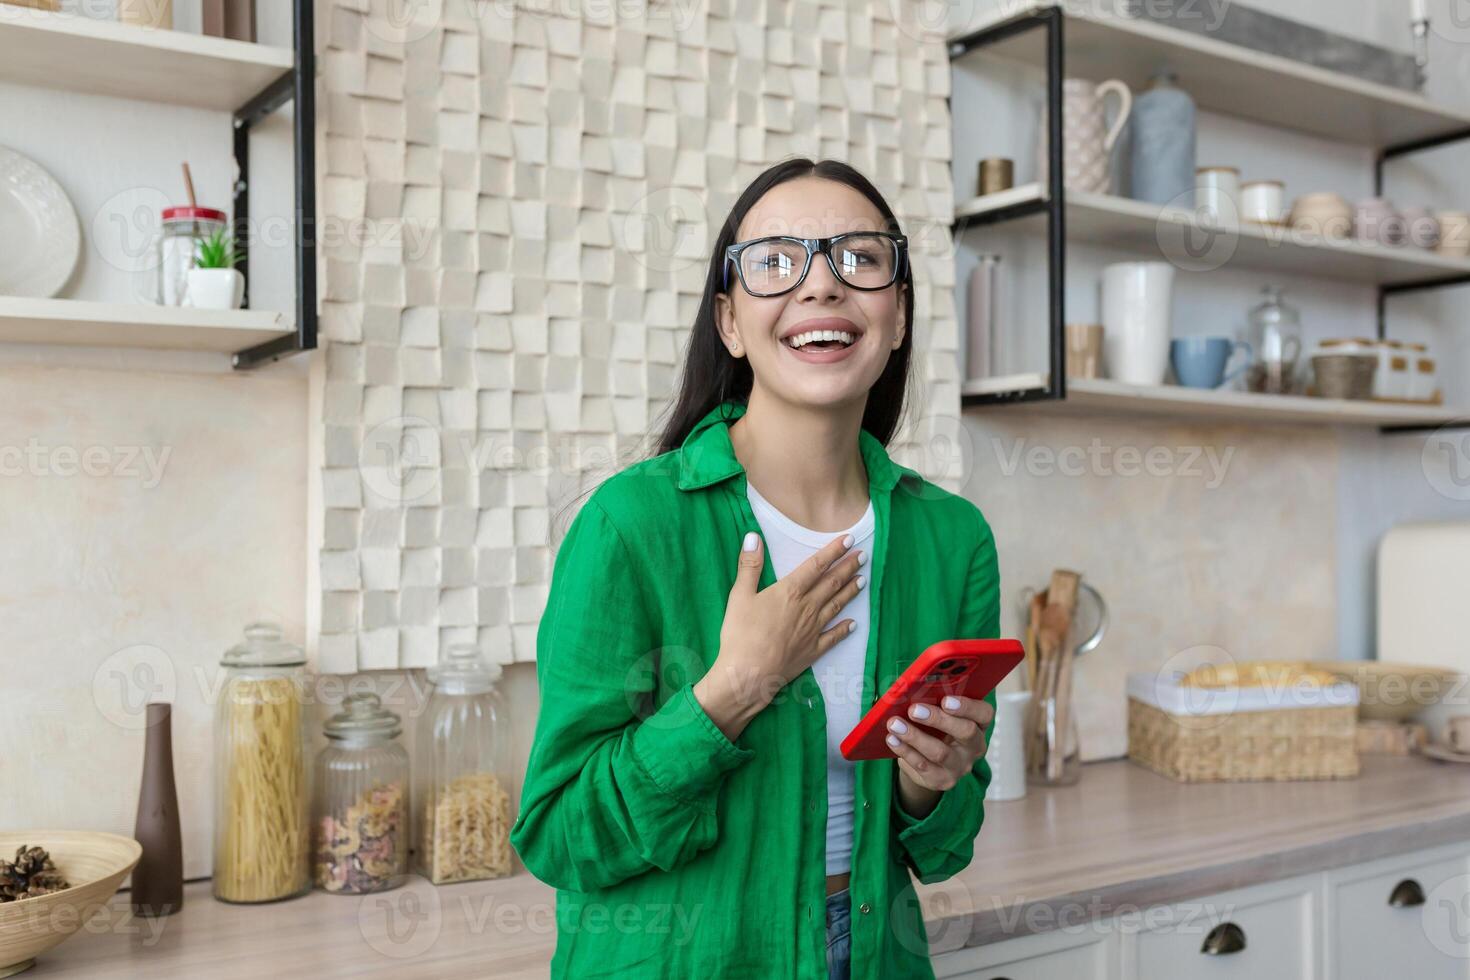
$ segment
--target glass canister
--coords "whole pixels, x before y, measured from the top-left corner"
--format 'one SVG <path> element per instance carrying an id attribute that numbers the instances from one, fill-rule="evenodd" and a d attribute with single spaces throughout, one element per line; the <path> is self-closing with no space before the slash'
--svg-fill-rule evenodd
<path id="1" fill-rule="evenodd" d="M 1296 308 L 1283 301 L 1281 288 L 1268 284 L 1262 288 L 1263 301 L 1249 312 L 1248 338 L 1255 356 L 1246 377 L 1249 391 L 1273 394 L 1292 394 L 1300 392 L 1302 387 L 1299 367 L 1302 341 L 1300 315 Z"/>
<path id="2" fill-rule="evenodd" d="M 418 730 L 415 803 L 417 862 L 420 872 L 435 884 L 504 877 L 513 873 L 509 833 L 514 819 L 506 786 L 509 768 L 508 725 L 504 703 L 496 688 L 502 667 L 487 660 L 476 644 L 449 645 L 438 664 L 427 671 L 432 690 Z"/>
<path id="3" fill-rule="evenodd" d="M 227 651 L 220 662 L 224 673 L 215 719 L 215 832 L 213 894 L 219 900 L 242 903 L 266 902 L 293 897 L 309 890 L 309 795 L 305 698 L 305 656 L 301 649 L 284 641 L 278 624 L 255 622 L 245 628 L 245 641 Z"/>
<path id="4" fill-rule="evenodd" d="M 169 306 L 180 306 L 184 303 L 189 272 L 194 266 L 200 242 L 227 228 L 227 217 L 225 212 L 212 208 L 187 206 L 163 208 L 160 236 L 158 240 L 157 271 L 158 294 L 155 302 Z"/>
<path id="5" fill-rule="evenodd" d="M 344 698 L 341 711 L 327 720 L 323 728 L 329 744 L 317 755 L 315 774 L 314 843 L 314 880 L 318 887 L 335 894 L 363 894 L 401 886 L 407 870 L 409 755 L 397 739 L 402 730 L 399 716 L 383 707 L 377 694 L 361 693 Z"/>

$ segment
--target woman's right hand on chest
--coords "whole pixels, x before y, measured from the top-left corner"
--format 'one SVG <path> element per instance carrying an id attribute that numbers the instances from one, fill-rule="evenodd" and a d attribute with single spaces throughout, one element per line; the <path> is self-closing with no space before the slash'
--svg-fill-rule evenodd
<path id="1" fill-rule="evenodd" d="M 765 557 L 761 536 L 750 531 L 743 542 L 735 584 L 730 592 L 721 631 L 719 654 L 709 672 L 696 684 L 694 693 L 717 726 L 732 740 L 777 693 L 856 627 L 851 617 L 832 621 L 865 584 L 860 569 L 868 556 L 851 548 L 851 534 L 836 537 L 792 571 L 765 589 L 758 588 Z"/>

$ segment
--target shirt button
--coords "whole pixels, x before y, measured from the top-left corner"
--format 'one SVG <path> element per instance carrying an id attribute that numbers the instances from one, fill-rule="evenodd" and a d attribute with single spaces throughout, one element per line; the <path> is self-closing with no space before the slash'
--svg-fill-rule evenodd
<path id="1" fill-rule="evenodd" d="M 865 902 L 860 905 L 860 912 L 863 914 L 868 914 L 871 910 L 871 906 Z"/>
<path id="2" fill-rule="evenodd" d="M 862 805 L 864 810 L 870 809 L 871 805 L 870 801 L 865 800 Z"/>

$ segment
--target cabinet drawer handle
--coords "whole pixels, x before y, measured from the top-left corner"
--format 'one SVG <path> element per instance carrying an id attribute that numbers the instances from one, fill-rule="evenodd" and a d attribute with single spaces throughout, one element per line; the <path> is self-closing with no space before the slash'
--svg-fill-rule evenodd
<path id="1" fill-rule="evenodd" d="M 1210 931 L 1201 948 L 1201 953 L 1209 955 L 1224 955 L 1238 952 L 1246 949 L 1246 939 L 1244 931 L 1235 923 L 1227 922 L 1219 925 Z"/>
<path id="2" fill-rule="evenodd" d="M 1388 900 L 1390 906 L 1396 908 L 1403 908 L 1419 906 L 1425 903 L 1425 895 L 1421 885 L 1415 879 L 1407 878 L 1398 883 L 1393 890 Z"/>

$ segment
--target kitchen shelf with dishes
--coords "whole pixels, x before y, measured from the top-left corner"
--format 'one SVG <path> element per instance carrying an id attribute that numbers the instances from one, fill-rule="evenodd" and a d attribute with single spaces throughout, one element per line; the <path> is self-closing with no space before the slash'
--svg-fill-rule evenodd
<path id="1" fill-rule="evenodd" d="M 981 229 L 999 226 L 1044 237 L 1047 268 L 1047 364 L 1041 371 L 992 377 L 993 352 L 974 357 L 976 326 L 969 327 L 972 350 L 961 391 L 965 407 L 1011 404 L 1178 417 L 1378 426 L 1383 432 L 1470 425 L 1470 414 L 1443 405 L 1432 358 L 1424 346 L 1387 339 L 1387 301 L 1392 295 L 1470 284 L 1470 213 L 1394 208 L 1382 195 L 1385 165 L 1400 157 L 1470 139 L 1470 115 L 1433 104 L 1419 94 L 1428 48 L 1416 59 L 1360 44 L 1364 75 L 1382 73 L 1388 81 L 1375 81 L 1309 63 L 1312 40 L 1341 60 L 1356 41 L 1334 36 L 1279 44 L 1294 57 L 1271 52 L 1269 34 L 1301 27 L 1267 12 L 1236 7 L 1233 24 L 1205 31 L 1172 14 L 1133 10 L 1117 16 L 1036 2 L 1000 15 L 949 41 L 957 95 L 984 85 L 977 56 L 1044 69 L 1045 89 L 1035 182 L 1013 186 L 1010 159 L 980 159 L 977 195 L 957 201 L 952 229 L 961 249 L 974 250 Z M 1226 267 L 1375 286 L 1378 339 L 1329 339 L 1306 351 L 1294 311 L 1271 286 L 1268 301 L 1252 311 L 1252 334 L 1264 328 L 1265 342 L 1171 336 L 1170 305 L 1176 271 L 1203 275 Z M 1375 150 L 1374 195 L 1354 208 L 1330 191 L 1298 195 L 1288 210 L 1281 181 L 1240 181 L 1236 168 L 1195 166 L 1195 107 Z M 1126 332 L 1065 322 L 1067 248 L 1073 242 L 1131 251 L 1152 261 L 1117 263 L 1103 270 L 1103 319 L 1129 325 Z M 979 337 L 990 335 L 999 256 L 981 255 L 968 285 L 969 305 L 981 310 Z M 1130 198 L 1109 193 L 1112 146 L 1129 121 L 1135 146 Z M 1250 360 L 1246 391 L 1229 390 L 1225 364 L 1243 346 Z M 961 130 L 956 136 L 959 173 L 978 142 Z M 1415 8 L 1414 36 L 1428 36 L 1428 16 Z M 1105 329 L 1111 379 L 1099 378 Z M 1110 127 L 1103 103 L 1112 94 L 1119 99 Z M 1076 359 L 1078 344 L 1089 329 L 1085 359 Z M 1170 362 L 1180 385 L 1164 384 Z M 1128 360 L 1115 374 L 1114 348 Z M 1152 82 L 1136 104 L 1131 91 Z"/>
<path id="2" fill-rule="evenodd" d="M 1110 194 L 1065 191 L 1066 231 L 1070 241 L 1112 246 L 1163 257 L 1188 255 L 1193 262 L 1226 264 L 1283 275 L 1298 275 L 1379 285 L 1422 284 L 1432 280 L 1470 277 L 1470 259 L 1406 245 L 1393 245 L 1293 230 L 1286 226 L 1243 220 L 1227 226 L 1209 222 L 1208 215 L 1182 208 L 1162 206 Z M 986 225 L 989 215 L 1010 211 L 1011 228 L 1045 232 L 1046 195 L 1042 186 L 1035 182 L 970 199 L 955 209 L 957 235 Z"/>
<path id="3" fill-rule="evenodd" d="M 311 0 L 291 0 L 293 45 L 287 48 L 237 38 L 254 36 L 252 4 L 215 8 L 222 21 L 212 24 L 206 3 L 206 35 L 172 30 L 169 23 L 127 23 L 56 11 L 49 0 L 22 6 L 0 1 L 0 83 L 228 112 L 233 115 L 233 224 L 222 211 L 196 206 L 186 168 L 190 207 L 164 208 L 155 303 L 75 300 L 58 297 L 79 257 L 81 234 L 74 207 L 57 181 L 34 161 L 0 147 L 0 193 L 13 197 L 0 205 L 15 210 L 38 237 L 34 248 L 18 247 L 14 255 L 31 259 L 0 270 L 0 343 L 226 352 L 237 369 L 257 366 L 316 346 L 317 316 L 315 237 L 315 56 Z M 293 103 L 293 151 L 296 305 L 295 314 L 249 309 L 249 292 L 236 266 L 248 269 L 250 214 L 250 135 L 254 125 L 287 103 Z M 140 2 L 128 7 L 130 18 L 170 16 L 167 6 Z M 190 276 L 189 305 L 185 305 L 183 288 L 165 288 L 170 263 L 180 263 L 179 280 Z M 205 268 L 221 272 L 213 279 L 191 277 Z M 171 230 L 180 240 L 167 242 Z"/>
<path id="4" fill-rule="evenodd" d="M 1176 420 L 1207 420 L 1248 423 L 1286 423 L 1398 428 L 1436 427 L 1470 417 L 1470 405 L 1457 408 L 1431 402 L 1325 398 L 1316 396 L 1262 394 L 1242 391 L 1194 389 L 1178 385 L 1145 386 L 1098 378 L 1069 378 L 1066 383 L 1066 399 L 1028 400 L 1028 407 L 1064 414 L 1161 416 Z M 1049 379 L 1041 373 L 1024 373 L 963 382 L 962 397 L 1046 391 Z"/>

